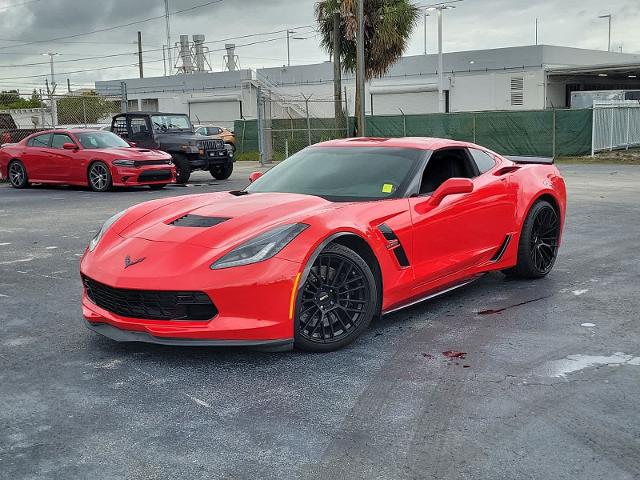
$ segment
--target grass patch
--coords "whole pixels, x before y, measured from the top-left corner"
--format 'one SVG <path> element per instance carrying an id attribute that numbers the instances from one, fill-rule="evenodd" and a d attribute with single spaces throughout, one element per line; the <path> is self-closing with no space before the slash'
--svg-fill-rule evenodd
<path id="1" fill-rule="evenodd" d="M 640 165 L 640 149 L 635 149 L 611 151 L 597 153 L 594 157 L 588 155 L 584 156 L 568 157 L 559 157 L 554 162 L 564 164 L 607 164 L 630 165 Z"/>

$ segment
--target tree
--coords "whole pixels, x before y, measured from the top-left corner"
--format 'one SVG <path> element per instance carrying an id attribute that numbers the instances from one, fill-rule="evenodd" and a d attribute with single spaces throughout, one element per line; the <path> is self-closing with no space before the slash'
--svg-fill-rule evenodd
<path id="1" fill-rule="evenodd" d="M 401 57 L 407 47 L 410 36 L 419 18 L 419 9 L 408 0 L 364 0 L 364 27 L 365 65 L 364 72 L 366 81 L 384 76 L 392 65 Z M 340 29 L 340 56 L 343 69 L 348 72 L 355 73 L 356 69 L 357 0 L 323 0 L 316 3 L 315 14 L 321 36 L 321 47 L 333 55 L 334 12 L 339 11 L 341 16 Z M 356 105 L 364 92 L 359 92 L 359 87 L 356 83 Z"/>
<path id="2" fill-rule="evenodd" d="M 119 112 L 120 104 L 119 100 L 114 100 L 99 96 L 94 92 L 88 92 L 78 96 L 59 98 L 57 102 L 58 124 L 93 124 L 108 121 L 113 114 Z"/>

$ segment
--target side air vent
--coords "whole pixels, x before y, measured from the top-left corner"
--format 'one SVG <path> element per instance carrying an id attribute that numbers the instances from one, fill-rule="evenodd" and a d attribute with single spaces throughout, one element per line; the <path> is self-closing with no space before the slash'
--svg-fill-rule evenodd
<path id="1" fill-rule="evenodd" d="M 387 241 L 387 248 L 393 252 L 399 265 L 404 268 L 410 266 L 409 261 L 405 251 L 403 247 L 395 233 L 389 226 L 385 224 L 381 224 L 378 229 L 382 234 Z"/>
<path id="2" fill-rule="evenodd" d="M 221 217 L 211 217 L 189 214 L 188 214 L 175 220 L 168 225 L 183 227 L 189 227 L 204 228 L 211 227 L 229 220 L 229 218 Z"/>
<path id="3" fill-rule="evenodd" d="M 502 244 L 497 251 L 491 260 L 491 262 L 498 262 L 503 256 L 510 242 L 511 238 L 511 234 L 508 234 L 505 238 Z"/>

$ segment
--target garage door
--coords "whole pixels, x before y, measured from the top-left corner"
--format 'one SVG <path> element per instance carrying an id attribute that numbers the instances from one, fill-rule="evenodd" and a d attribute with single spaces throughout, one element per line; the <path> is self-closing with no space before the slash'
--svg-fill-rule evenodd
<path id="1" fill-rule="evenodd" d="M 240 118 L 240 103 L 237 99 L 230 101 L 201 101 L 189 103 L 189 114 L 191 119 L 194 124 L 214 124 L 232 128 L 235 120 Z"/>

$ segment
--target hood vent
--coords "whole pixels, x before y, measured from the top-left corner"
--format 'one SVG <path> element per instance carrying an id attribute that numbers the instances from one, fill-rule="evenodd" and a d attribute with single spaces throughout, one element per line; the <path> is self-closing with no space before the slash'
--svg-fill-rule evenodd
<path id="1" fill-rule="evenodd" d="M 214 226 L 223 222 L 229 220 L 229 218 L 223 217 L 210 217 L 191 214 L 188 214 L 175 220 L 168 225 L 183 227 L 189 227 L 206 228 Z"/>

